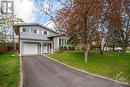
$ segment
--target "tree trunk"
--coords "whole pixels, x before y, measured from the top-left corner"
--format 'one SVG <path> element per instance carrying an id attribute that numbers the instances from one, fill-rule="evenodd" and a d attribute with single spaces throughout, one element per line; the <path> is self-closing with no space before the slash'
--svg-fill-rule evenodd
<path id="1" fill-rule="evenodd" d="M 101 54 L 103 54 L 103 50 L 101 48 L 100 53 Z"/>
<path id="2" fill-rule="evenodd" d="M 124 53 L 125 55 L 126 51 L 128 44 L 128 40 L 126 39 L 123 44 L 122 51 L 123 55 Z"/>
<path id="3" fill-rule="evenodd" d="M 86 64 L 88 60 L 88 56 L 90 47 L 90 42 L 87 46 L 87 48 L 85 48 L 84 54 L 85 58 L 85 62 Z"/>
<path id="4" fill-rule="evenodd" d="M 101 43 L 99 48 L 101 48 L 99 50 L 100 54 L 103 54 L 104 46 L 102 49 Z"/>
<path id="5" fill-rule="evenodd" d="M 84 53 L 85 57 L 85 63 L 87 63 L 88 59 L 88 54 L 89 50 L 87 48 Z"/>
<path id="6" fill-rule="evenodd" d="M 125 44 L 122 49 L 122 54 L 125 54 L 126 52 L 127 46 Z"/>
<path id="7" fill-rule="evenodd" d="M 100 51 L 99 49 L 101 55 L 102 54 L 103 54 L 105 46 L 104 39 L 100 42 Z"/>
<path id="8" fill-rule="evenodd" d="M 115 45 L 112 46 L 113 50 L 114 52 L 115 50 Z"/>

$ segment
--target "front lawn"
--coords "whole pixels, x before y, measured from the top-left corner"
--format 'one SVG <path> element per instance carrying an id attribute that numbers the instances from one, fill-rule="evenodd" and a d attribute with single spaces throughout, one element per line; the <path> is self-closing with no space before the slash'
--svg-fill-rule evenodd
<path id="1" fill-rule="evenodd" d="M 130 48 L 126 50 L 126 51 L 130 51 Z"/>
<path id="2" fill-rule="evenodd" d="M 20 73 L 19 65 L 20 67 L 19 62 L 19 57 L 16 52 L 6 52 L 8 53 L 0 54 L 0 87 L 18 87 L 19 83 L 20 76 L 19 71 Z"/>
<path id="3" fill-rule="evenodd" d="M 67 52 L 55 53 L 49 56 L 64 63 L 74 67 L 80 69 L 96 74 L 107 77 L 114 79 L 116 79 L 117 74 L 120 74 L 118 73 L 123 72 L 128 78 L 130 81 L 130 54 L 124 55 L 122 55 L 117 52 L 109 52 L 105 53 L 102 55 L 94 51 L 91 51 L 89 55 L 89 58 L 87 63 L 84 62 L 84 58 L 83 53 L 79 52 L 65 51 Z"/>

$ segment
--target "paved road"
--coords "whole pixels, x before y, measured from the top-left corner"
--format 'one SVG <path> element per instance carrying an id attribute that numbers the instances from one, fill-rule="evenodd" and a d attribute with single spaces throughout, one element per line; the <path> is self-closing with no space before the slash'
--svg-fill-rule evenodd
<path id="1" fill-rule="evenodd" d="M 25 56 L 27 57 L 22 57 L 23 64 L 24 78 L 24 87 L 130 87 L 125 85 L 115 82 L 111 81 L 97 77 L 74 70 L 67 67 L 54 61 L 42 56 Z"/>

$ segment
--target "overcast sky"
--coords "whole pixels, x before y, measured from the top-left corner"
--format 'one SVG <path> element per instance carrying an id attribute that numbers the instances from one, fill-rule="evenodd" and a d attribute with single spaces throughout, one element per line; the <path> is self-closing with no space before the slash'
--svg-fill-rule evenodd
<path id="1" fill-rule="evenodd" d="M 56 7 L 54 8 L 58 8 L 59 7 L 57 2 L 55 1 L 57 0 L 14 0 L 15 13 L 17 17 L 22 18 L 20 19 L 24 19 L 22 20 L 28 23 L 33 22 L 33 23 L 48 24 L 48 20 L 49 22 L 51 24 L 47 26 L 52 27 L 53 27 L 53 23 L 52 25 L 51 22 L 49 20 L 49 17 L 44 14 L 40 13 L 42 12 L 40 11 L 43 6 L 44 6 L 47 7 L 48 5 L 48 3 L 54 3 L 52 4 Z M 42 7 L 41 4 L 43 5 Z"/>

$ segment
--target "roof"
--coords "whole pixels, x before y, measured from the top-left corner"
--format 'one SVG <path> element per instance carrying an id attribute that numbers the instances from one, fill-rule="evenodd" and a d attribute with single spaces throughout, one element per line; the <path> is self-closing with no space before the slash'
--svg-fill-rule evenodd
<path id="1" fill-rule="evenodd" d="M 39 26 L 43 28 L 53 32 L 57 34 L 59 34 L 59 33 L 46 27 L 46 26 L 36 23 L 19 23 L 21 24 L 16 24 L 12 25 L 14 30 L 15 30 L 15 31 L 17 35 L 19 31 L 19 27 L 22 26 Z"/>

